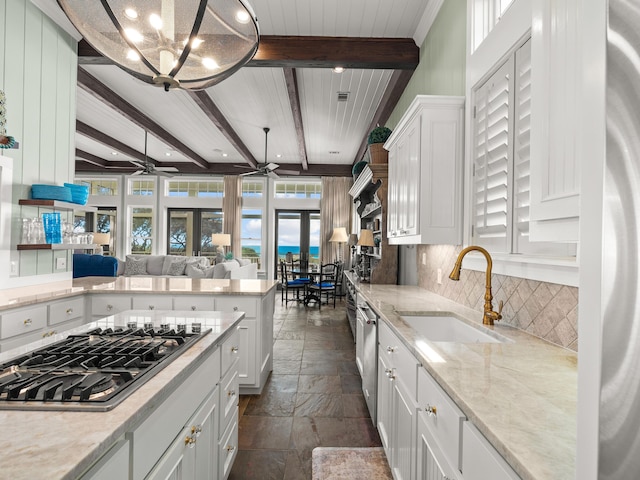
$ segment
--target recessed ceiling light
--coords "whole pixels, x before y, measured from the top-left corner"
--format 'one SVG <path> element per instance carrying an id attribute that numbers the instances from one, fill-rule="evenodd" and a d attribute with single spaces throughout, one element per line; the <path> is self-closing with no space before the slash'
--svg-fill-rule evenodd
<path id="1" fill-rule="evenodd" d="M 278 154 L 277 153 L 276 158 L 281 158 L 282 156 L 282 154 Z"/>
<path id="2" fill-rule="evenodd" d="M 226 153 L 222 153 L 223 158 L 224 157 L 227 157 L 229 155 Z"/>
<path id="3" fill-rule="evenodd" d="M 172 155 L 171 152 L 167 152 L 166 151 L 165 156 L 170 157 Z"/>
<path id="4" fill-rule="evenodd" d="M 119 152 L 113 151 L 112 150 L 111 155 L 115 156 L 119 154 L 117 153 Z"/>
<path id="5" fill-rule="evenodd" d="M 344 67 L 338 66 L 337 66 L 332 69 L 332 71 L 335 73 L 343 73 L 344 71 Z"/>

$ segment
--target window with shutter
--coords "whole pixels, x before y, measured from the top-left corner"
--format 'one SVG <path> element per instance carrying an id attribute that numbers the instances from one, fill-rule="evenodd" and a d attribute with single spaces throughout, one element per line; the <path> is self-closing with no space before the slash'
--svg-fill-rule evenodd
<path id="1" fill-rule="evenodd" d="M 473 149 L 473 168 L 472 243 L 486 247 L 491 253 L 508 253 L 557 257 L 576 256 L 575 244 L 562 244 L 547 242 L 529 242 L 530 166 L 531 57 L 530 39 L 509 57 L 484 84 L 474 91 L 474 113 L 472 121 Z"/>

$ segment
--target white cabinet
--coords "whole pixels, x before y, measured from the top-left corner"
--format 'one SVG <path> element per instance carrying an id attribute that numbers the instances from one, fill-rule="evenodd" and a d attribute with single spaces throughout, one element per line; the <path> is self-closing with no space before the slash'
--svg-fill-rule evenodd
<path id="1" fill-rule="evenodd" d="M 419 363 L 386 324 L 380 322 L 379 328 L 378 369 L 378 405 L 377 412 L 379 432 L 387 458 L 395 479 L 399 480 L 412 479 L 415 475 L 416 447 L 417 383 L 417 372 Z"/>
<path id="2" fill-rule="evenodd" d="M 132 304 L 131 295 L 123 295 L 95 294 L 90 296 L 91 306 L 91 314 L 94 319 L 116 314 L 126 310 L 130 310 Z"/>
<path id="3" fill-rule="evenodd" d="M 92 466 L 85 474 L 81 476 L 81 480 L 103 480 L 124 479 L 128 478 L 129 468 L 129 440 L 121 439 L 104 455 L 100 459 L 97 463 Z"/>
<path id="4" fill-rule="evenodd" d="M 453 468 L 445 461 L 443 461 L 442 453 L 438 444 L 433 437 L 428 427 L 426 414 L 419 412 L 418 417 L 417 435 L 418 433 L 417 445 L 416 480 L 461 480 L 460 472 Z"/>
<path id="5" fill-rule="evenodd" d="M 218 480 L 225 480 L 229 475 L 234 460 L 237 455 L 238 447 L 239 387 L 239 366 L 244 355 L 238 355 L 241 350 L 241 332 L 237 329 L 221 346 L 221 353 L 222 377 L 220 383 L 220 428 L 217 446 L 218 463 L 217 476 Z"/>
<path id="6" fill-rule="evenodd" d="M 461 244 L 462 226 L 462 180 L 464 129 L 464 97 L 417 95 L 385 146 L 389 153 L 389 187 L 387 219 L 388 223 L 387 234 L 390 244 Z"/>
<path id="7" fill-rule="evenodd" d="M 210 295 L 177 295 L 173 297 L 173 310 L 211 311 L 215 310 L 215 305 L 214 296 Z"/>
<path id="8" fill-rule="evenodd" d="M 173 310 L 173 295 L 150 295 L 138 294 L 133 296 L 132 301 L 132 308 L 135 310 Z"/>
<path id="9" fill-rule="evenodd" d="M 555 1 L 551 0 L 532 0 L 533 27 L 532 31 L 531 60 L 530 208 L 530 241 L 578 241 L 578 231 L 580 180 L 580 160 L 577 152 L 579 127 L 581 119 L 579 98 L 584 75 L 581 66 L 584 48 L 580 39 L 582 7 L 578 0 Z"/>
<path id="10" fill-rule="evenodd" d="M 492 480 L 516 480 L 520 478 L 478 430 L 469 422 L 464 422 L 463 428 L 462 465 L 464 480 L 485 480 L 490 478 Z"/>

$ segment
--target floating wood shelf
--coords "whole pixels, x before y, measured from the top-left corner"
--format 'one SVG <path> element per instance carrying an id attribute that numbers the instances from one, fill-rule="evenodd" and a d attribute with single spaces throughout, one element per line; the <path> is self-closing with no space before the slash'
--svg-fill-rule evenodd
<path id="1" fill-rule="evenodd" d="M 17 244 L 17 250 L 96 250 L 102 246 L 95 244 L 61 244 Z"/>
<path id="2" fill-rule="evenodd" d="M 85 205 L 76 204 L 74 203 L 55 200 L 24 199 L 19 199 L 19 205 L 24 206 L 45 207 L 60 210 L 72 211 L 73 210 L 79 210 L 87 212 L 93 212 L 97 211 L 97 208 Z"/>

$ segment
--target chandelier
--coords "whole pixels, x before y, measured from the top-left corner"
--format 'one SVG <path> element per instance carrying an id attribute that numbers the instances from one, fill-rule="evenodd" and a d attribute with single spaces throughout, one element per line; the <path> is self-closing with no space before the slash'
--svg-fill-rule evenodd
<path id="1" fill-rule="evenodd" d="M 87 42 L 103 55 L 132 75 L 146 82 L 164 87 L 167 91 L 172 88 L 199 90 L 218 83 L 231 75 L 250 60 L 256 53 L 259 41 L 257 20 L 250 6 L 242 0 L 58 0 L 59 5 Z"/>

